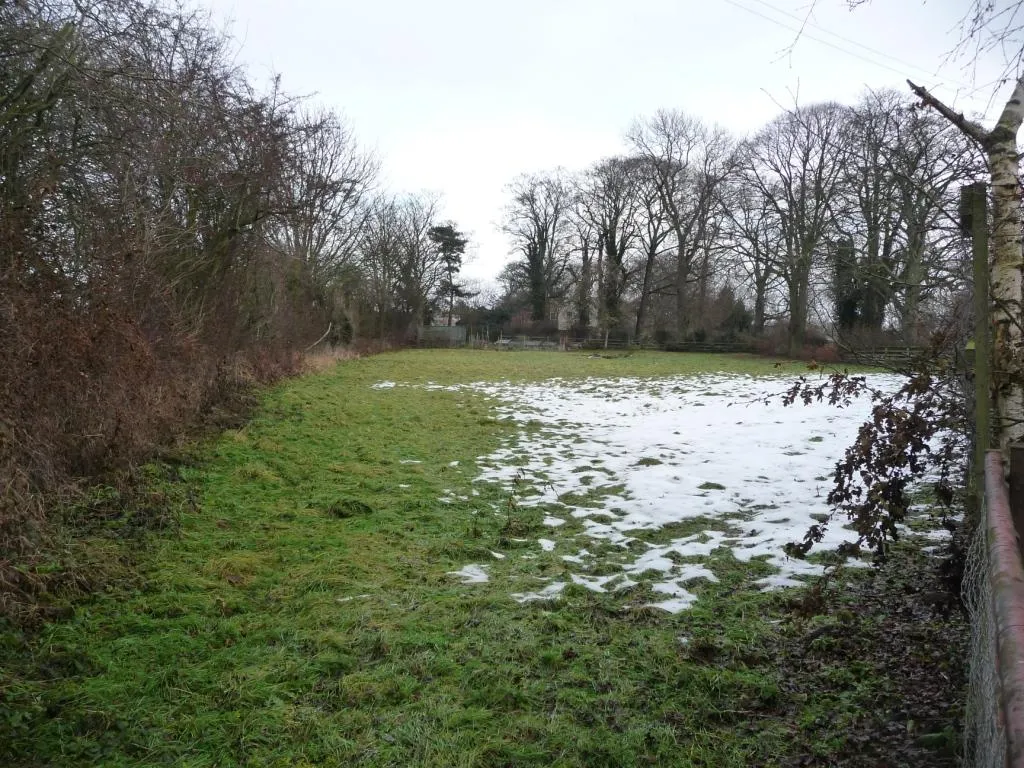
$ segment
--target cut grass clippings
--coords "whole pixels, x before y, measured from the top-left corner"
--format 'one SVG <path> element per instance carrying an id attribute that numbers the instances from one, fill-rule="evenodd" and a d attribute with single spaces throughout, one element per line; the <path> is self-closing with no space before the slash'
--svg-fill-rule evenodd
<path id="1" fill-rule="evenodd" d="M 832 764 L 857 746 L 827 720 L 838 706 L 846 723 L 878 718 L 878 695 L 893 696 L 887 669 L 823 655 L 803 678 L 792 651 L 807 631 L 783 606 L 795 592 L 763 594 L 751 585 L 769 566 L 721 555 L 708 561 L 720 581 L 699 585 L 696 605 L 676 615 L 647 607 L 643 584 L 624 597 L 569 584 L 558 598 L 518 603 L 510 597 L 510 581 L 535 591 L 567 574 L 561 554 L 538 547 L 543 510 L 518 508 L 508 490 L 473 482 L 477 459 L 494 451 L 513 426 L 494 417 L 488 400 L 469 391 L 417 387 L 371 388 L 380 380 L 413 384 L 608 376 L 654 376 L 701 372 L 778 373 L 775 363 L 750 357 L 644 353 L 614 360 L 578 354 L 420 351 L 365 357 L 272 389 L 250 423 L 200 448 L 201 460 L 179 471 L 196 500 L 179 508 L 177 526 L 132 545 L 139 577 L 118 583 L 33 634 L 0 625 L 0 758 L 5 765 L 372 766 L 730 766 Z M 454 574 L 470 564 L 504 577 L 466 585 Z M 953 765 L 945 740 L 938 749 L 918 748 L 931 765 Z M 956 715 L 953 704 L 927 723 L 937 733 Z"/>

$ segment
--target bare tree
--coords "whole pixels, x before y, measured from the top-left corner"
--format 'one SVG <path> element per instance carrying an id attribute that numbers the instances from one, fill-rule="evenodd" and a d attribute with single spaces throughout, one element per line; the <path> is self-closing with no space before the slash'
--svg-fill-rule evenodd
<path id="1" fill-rule="evenodd" d="M 511 264 L 511 270 L 527 288 L 533 321 L 547 320 L 549 299 L 563 296 L 568 269 L 568 242 L 570 218 L 574 193 L 571 185 L 562 172 L 557 171 L 549 174 L 520 176 L 508 187 L 512 198 L 505 211 L 503 229 L 511 238 L 521 258 Z"/>
<path id="2" fill-rule="evenodd" d="M 622 299 L 636 268 L 629 263 L 630 250 L 639 233 L 637 186 L 639 164 L 630 158 L 609 158 L 596 164 L 584 175 L 579 188 L 580 213 L 592 225 L 601 247 L 602 277 L 600 303 L 602 325 L 605 329 L 618 328 L 622 323 Z"/>
<path id="3" fill-rule="evenodd" d="M 779 282 L 778 270 L 783 260 L 783 232 L 778 210 L 772 201 L 778 196 L 777 190 L 767 194 L 757 185 L 756 180 L 744 174 L 738 174 L 732 180 L 726 192 L 727 197 L 724 207 L 727 218 L 727 240 L 737 253 L 736 265 L 745 278 L 742 283 L 748 287 L 753 299 L 752 332 L 760 336 L 765 330 L 770 296 Z"/>
<path id="4" fill-rule="evenodd" d="M 374 336 L 384 341 L 392 332 L 397 323 L 397 294 L 402 281 L 404 240 L 405 235 L 399 202 L 393 198 L 380 197 L 370 205 L 365 218 L 358 248 L 361 289 L 367 314 L 373 318 Z"/>
<path id="5" fill-rule="evenodd" d="M 275 217 L 270 234 L 271 242 L 285 256 L 299 263 L 321 297 L 327 293 L 353 259 L 356 245 L 368 208 L 363 204 L 374 183 L 378 170 L 377 160 L 359 149 L 349 127 L 330 111 L 298 114 L 285 171 L 285 178 L 280 192 L 280 214 Z"/>
<path id="6" fill-rule="evenodd" d="M 407 319 L 402 338 L 408 337 L 416 326 L 423 323 L 430 308 L 430 298 L 436 294 L 446 272 L 445 262 L 436 242 L 431 239 L 430 232 L 437 222 L 438 197 L 429 195 L 408 195 L 401 200 L 399 210 L 402 229 L 401 268 L 396 292 L 399 304 Z"/>
<path id="7" fill-rule="evenodd" d="M 962 250 L 956 240 L 945 237 L 953 222 L 956 186 L 977 173 L 978 159 L 970 144 L 934 114 L 913 108 L 907 98 L 894 91 L 868 92 L 860 102 L 849 110 L 844 129 L 844 145 L 848 151 L 835 212 L 838 235 L 847 245 L 835 250 L 837 275 L 844 287 L 835 299 L 846 307 L 843 332 L 866 331 L 870 338 L 877 338 L 886 322 L 899 323 L 907 340 L 916 339 L 922 303 L 959 276 L 958 264 Z"/>
<path id="8" fill-rule="evenodd" d="M 844 108 L 833 102 L 805 107 L 798 107 L 775 119 L 746 144 L 740 156 L 746 176 L 773 208 L 781 226 L 783 247 L 780 261 L 775 270 L 787 287 L 789 352 L 797 355 L 802 348 L 807 325 L 812 271 L 820 263 L 826 239 L 834 224 L 834 205 L 844 166 L 844 149 L 841 144 Z"/>
<path id="9" fill-rule="evenodd" d="M 716 213 L 717 192 L 732 171 L 733 141 L 723 129 L 706 125 L 702 122 L 681 112 L 663 110 L 646 120 L 635 123 L 628 135 L 631 148 L 647 160 L 672 231 L 676 253 L 675 274 L 675 322 L 677 335 L 682 338 L 693 319 L 693 313 L 687 303 L 688 286 L 694 279 L 693 271 L 702 249 L 707 249 Z"/>
<path id="10" fill-rule="evenodd" d="M 597 273 L 595 259 L 600 260 L 600 253 L 602 246 L 595 227 L 589 218 L 585 215 L 580 196 L 576 194 L 570 224 L 570 239 L 572 243 L 572 252 L 579 258 L 570 260 L 569 275 L 573 285 L 575 322 L 579 328 L 587 328 L 591 325 L 594 297 L 594 287 Z"/>
<path id="11" fill-rule="evenodd" d="M 634 336 L 639 338 L 645 333 L 648 309 L 652 296 L 660 289 L 655 279 L 659 263 L 665 253 L 673 230 L 668 213 L 659 190 L 657 170 L 650 158 L 636 158 L 635 181 L 639 223 L 637 235 L 642 261 Z"/>

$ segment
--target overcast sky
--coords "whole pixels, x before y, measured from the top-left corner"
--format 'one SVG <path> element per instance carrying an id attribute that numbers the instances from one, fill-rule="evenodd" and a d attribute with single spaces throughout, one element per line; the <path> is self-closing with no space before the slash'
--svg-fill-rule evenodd
<path id="1" fill-rule="evenodd" d="M 288 93 L 309 95 L 344 114 L 364 144 L 375 149 L 383 161 L 384 183 L 390 191 L 434 191 L 443 194 L 443 214 L 472 236 L 475 254 L 463 273 L 470 278 L 492 278 L 509 258 L 509 245 L 498 230 L 508 182 L 519 173 L 563 166 L 575 170 L 622 149 L 624 133 L 634 119 L 662 108 L 678 108 L 724 126 L 741 136 L 757 129 L 797 97 L 802 105 L 826 99 L 852 102 L 867 88 L 905 88 L 908 76 L 968 113 L 990 112 L 997 69 L 966 70 L 962 62 L 945 62 L 959 35 L 958 23 L 968 0 L 875 0 L 851 12 L 843 0 L 817 0 L 809 18 L 807 0 L 362 0 L 200 0 L 237 40 L 238 58 L 258 81 L 278 72 Z"/>

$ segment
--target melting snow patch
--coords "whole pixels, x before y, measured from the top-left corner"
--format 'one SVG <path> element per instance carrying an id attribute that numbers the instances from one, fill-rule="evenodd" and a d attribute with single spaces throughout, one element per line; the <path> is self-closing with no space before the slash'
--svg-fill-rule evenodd
<path id="1" fill-rule="evenodd" d="M 670 599 L 658 602 L 648 604 L 648 606 L 661 609 L 671 613 L 676 613 L 689 608 L 696 600 L 696 596 L 677 584 L 669 582 L 669 583 L 656 584 L 651 588 L 656 592 L 671 596 Z"/>
<path id="2" fill-rule="evenodd" d="M 462 579 L 463 584 L 469 584 L 484 583 L 489 581 L 489 577 L 484 568 L 486 566 L 482 566 L 475 564 L 469 564 L 457 571 L 452 571 L 447 573 Z"/>
<path id="3" fill-rule="evenodd" d="M 584 536 L 626 548 L 642 530 L 657 542 L 619 562 L 619 578 L 653 571 L 663 575 L 650 587 L 669 599 L 651 605 L 672 612 L 687 608 L 697 598 L 682 585 L 696 579 L 716 580 L 714 574 L 702 565 L 681 561 L 726 550 L 743 563 L 759 557 L 779 571 L 758 583 L 767 588 L 801 584 L 800 577 L 822 572 L 822 566 L 785 557 L 783 545 L 801 539 L 816 517 L 829 512 L 824 493 L 816 491 L 815 478 L 828 475 L 870 413 L 870 399 L 862 397 L 840 411 L 823 403 L 785 407 L 778 396 L 792 384 L 790 378 L 714 374 L 694 377 L 595 379 L 574 382 L 555 380 L 526 386 L 507 382 L 474 384 L 467 388 L 496 399 L 499 419 L 539 423 L 542 429 L 521 430 L 494 454 L 479 459 L 488 465 L 477 479 L 512 486 L 518 476 L 533 484 L 534 493 L 519 500 L 521 507 L 544 506 L 543 524 L 553 529 L 564 524 L 567 514 L 581 521 Z M 658 531 L 699 518 L 710 521 L 691 535 L 657 537 Z M 854 536 L 840 525 L 832 525 L 818 548 L 831 549 Z M 898 376 L 870 375 L 869 386 L 891 392 L 902 382 Z M 518 595 L 519 600 L 552 598 L 561 591 L 564 581 L 538 592 Z M 576 573 L 573 582 L 604 588 L 614 582 Z M 582 554 L 563 558 L 582 567 L 608 563 L 603 556 L 582 562 Z M 594 489 L 600 489 L 602 508 L 593 507 Z M 552 552 L 555 542 L 543 538 L 541 548 Z M 572 503 L 573 498 L 589 498 L 587 507 Z M 563 517 L 550 513 L 551 508 L 565 510 Z"/>
<path id="4" fill-rule="evenodd" d="M 585 557 L 592 557 L 591 553 L 585 549 L 581 549 L 576 555 L 563 555 L 561 560 L 578 564 L 582 564 Z"/>
<path id="5" fill-rule="evenodd" d="M 762 586 L 764 591 L 771 591 L 777 589 L 789 587 L 796 587 L 803 586 L 805 583 L 797 579 L 779 574 L 765 577 L 755 582 Z"/>
<path id="6" fill-rule="evenodd" d="M 371 385 L 371 388 L 379 390 L 390 389 L 394 388 L 397 384 L 393 381 L 389 381 L 385 380 Z"/>
<path id="7" fill-rule="evenodd" d="M 493 551 L 490 551 L 490 553 L 494 558 L 499 559 L 505 559 L 506 555 L 505 554 Z"/>
<path id="8" fill-rule="evenodd" d="M 716 584 L 719 580 L 715 574 L 704 566 L 699 564 L 686 564 L 684 565 L 674 565 L 671 574 L 673 578 L 665 583 L 669 584 L 680 582 L 687 582 L 699 579 L 703 579 Z"/>
<path id="9" fill-rule="evenodd" d="M 526 593 L 514 593 L 510 596 L 518 602 L 523 603 L 532 601 L 552 599 L 560 595 L 566 586 L 566 582 L 554 582 L 538 592 Z"/>
<path id="10" fill-rule="evenodd" d="M 540 538 L 538 542 L 542 550 L 542 551 L 549 552 L 554 550 L 556 545 L 554 541 L 548 539 Z"/>
<path id="11" fill-rule="evenodd" d="M 606 585 L 613 580 L 622 578 L 621 574 L 616 574 L 608 576 L 588 576 L 572 574 L 571 578 L 573 582 L 595 592 L 606 592 Z"/>

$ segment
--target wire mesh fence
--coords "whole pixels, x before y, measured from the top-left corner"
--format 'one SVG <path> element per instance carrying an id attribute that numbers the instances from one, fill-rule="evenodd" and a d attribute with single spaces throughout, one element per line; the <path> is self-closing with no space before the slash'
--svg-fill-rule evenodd
<path id="1" fill-rule="evenodd" d="M 971 630 L 968 682 L 965 706 L 964 756 L 963 765 L 973 768 L 1006 768 L 1006 736 L 999 691 L 997 631 L 990 567 L 990 556 L 988 538 L 987 511 L 983 506 L 981 519 L 976 527 L 969 549 L 963 585 L 964 599 L 970 616 Z"/>
<path id="2" fill-rule="evenodd" d="M 965 598 L 971 613 L 972 627 L 964 741 L 964 765 L 979 768 L 1024 768 L 1024 569 L 1005 476 L 1004 456 L 998 449 L 985 452 L 984 469 L 984 501 L 970 550 L 965 579 Z"/>

